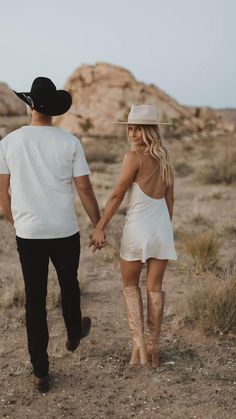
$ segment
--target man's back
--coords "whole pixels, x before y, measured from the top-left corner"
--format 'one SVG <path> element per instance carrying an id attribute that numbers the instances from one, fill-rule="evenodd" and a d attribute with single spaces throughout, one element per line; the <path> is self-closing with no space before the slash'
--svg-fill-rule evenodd
<path id="1" fill-rule="evenodd" d="M 0 144 L 2 157 L 6 166 L 6 173 L 10 172 L 10 180 L 12 200 L 11 204 L 17 236 L 24 238 L 36 238 L 40 239 L 65 237 L 76 233 L 79 229 L 74 207 L 74 195 L 72 187 L 72 177 L 87 175 L 90 173 L 80 141 L 70 134 L 56 127 L 48 126 L 27 126 L 13 132 L 3 139 Z"/>

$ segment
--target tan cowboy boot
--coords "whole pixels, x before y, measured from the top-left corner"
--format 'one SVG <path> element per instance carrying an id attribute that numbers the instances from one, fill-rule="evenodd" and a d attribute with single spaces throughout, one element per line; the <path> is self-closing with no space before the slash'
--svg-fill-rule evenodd
<path id="1" fill-rule="evenodd" d="M 141 289 L 137 286 L 129 286 L 123 288 L 123 292 L 126 306 L 128 323 L 133 335 L 133 350 L 130 362 L 130 365 L 134 365 L 140 362 L 141 366 L 147 363 L 147 356 L 146 345 L 144 337 L 144 329 L 143 306 L 142 302 Z"/>
<path id="2" fill-rule="evenodd" d="M 153 368 L 157 368 L 160 364 L 159 359 L 159 338 L 161 330 L 161 325 L 163 317 L 163 313 L 165 300 L 165 292 L 149 292 L 147 289 L 147 314 L 148 336 L 148 346 L 147 344 L 148 355 L 151 359 Z"/>

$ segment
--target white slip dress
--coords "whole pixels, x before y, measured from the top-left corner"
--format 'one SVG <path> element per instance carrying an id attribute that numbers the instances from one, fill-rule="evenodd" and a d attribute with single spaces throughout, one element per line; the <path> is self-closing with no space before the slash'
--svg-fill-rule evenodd
<path id="1" fill-rule="evenodd" d="M 153 198 L 143 192 L 138 182 L 134 181 L 131 185 L 127 193 L 127 211 L 121 240 L 120 257 L 127 261 L 135 261 L 139 260 L 145 263 L 149 258 L 177 260 L 174 242 L 172 224 L 169 214 L 168 208 L 164 197 L 159 199 Z M 154 171 L 148 178 L 152 176 L 156 170 Z"/>

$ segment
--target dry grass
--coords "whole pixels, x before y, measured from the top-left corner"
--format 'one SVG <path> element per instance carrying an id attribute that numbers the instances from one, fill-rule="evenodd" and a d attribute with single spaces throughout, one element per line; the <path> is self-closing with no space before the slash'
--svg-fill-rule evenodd
<path id="1" fill-rule="evenodd" d="M 55 279 L 57 278 L 51 277 L 49 276 L 48 284 L 47 303 L 47 307 L 49 310 L 53 310 L 55 308 L 60 307 L 61 303 L 61 299 L 60 288 L 57 280 Z"/>
<path id="2" fill-rule="evenodd" d="M 221 279 L 214 277 L 200 283 L 188 297 L 188 307 L 189 315 L 188 319 L 195 325 L 203 330 L 207 334 L 224 334 L 228 332 L 236 332 L 236 273 L 226 275 L 223 279 Z"/>
<path id="3" fill-rule="evenodd" d="M 0 308 L 2 308 L 23 307 L 25 303 L 24 287 L 23 282 L 24 281 L 16 280 L 18 281 L 10 285 L 8 283 L 1 291 L 0 304 Z"/>
<path id="4" fill-rule="evenodd" d="M 186 250 L 192 257 L 197 270 L 201 272 L 209 271 L 213 270 L 217 263 L 219 258 L 219 254 L 220 242 L 214 231 L 210 230 L 206 232 L 198 235 L 192 235 L 186 234 L 184 238 L 183 238 Z"/>
<path id="5" fill-rule="evenodd" d="M 235 153 L 233 153 L 232 156 L 227 156 L 218 162 L 214 163 L 208 164 L 200 169 L 197 175 L 197 179 L 204 184 L 231 184 L 236 181 L 236 160 Z"/>
<path id="6" fill-rule="evenodd" d="M 24 307 L 25 303 L 25 296 L 23 279 L 18 279 L 15 283 L 7 284 L 5 286 L 1 293 L 0 302 L 0 308 Z M 56 281 L 49 278 L 48 290 L 47 301 L 47 309 L 51 310 L 61 305 L 60 289 Z"/>
<path id="7" fill-rule="evenodd" d="M 6 286 L 1 292 L 0 303 L 0 309 L 3 308 L 24 307 L 25 303 L 25 294 L 24 290 L 23 279 L 22 281 L 18 281 L 14 284 Z M 61 306 L 61 297 L 60 288 L 56 280 L 49 278 L 48 290 L 47 299 L 47 309 L 52 310 L 56 308 Z M 87 281 L 84 276 L 80 276 L 80 290 L 82 295 L 86 293 Z"/>
<path id="8" fill-rule="evenodd" d="M 101 253 L 101 259 L 106 263 L 110 263 L 117 267 L 119 263 L 120 257 L 120 246 L 122 231 L 122 227 L 124 220 L 124 212 L 120 211 L 114 218 L 114 222 L 110 224 L 107 228 L 107 243 Z"/>

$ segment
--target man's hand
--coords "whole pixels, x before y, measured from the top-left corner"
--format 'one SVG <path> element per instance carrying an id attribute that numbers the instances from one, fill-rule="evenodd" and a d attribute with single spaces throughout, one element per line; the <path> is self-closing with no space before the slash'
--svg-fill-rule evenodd
<path id="1" fill-rule="evenodd" d="M 89 247 L 92 247 L 93 254 L 97 249 L 101 249 L 105 246 L 106 242 L 106 238 L 105 233 L 103 229 L 97 226 L 93 231 L 90 237 L 90 240 Z"/>

